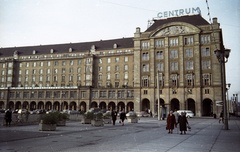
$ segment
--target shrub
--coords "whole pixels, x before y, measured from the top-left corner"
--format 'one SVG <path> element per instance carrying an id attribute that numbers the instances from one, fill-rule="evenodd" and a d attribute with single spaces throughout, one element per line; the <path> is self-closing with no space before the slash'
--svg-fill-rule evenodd
<path id="1" fill-rule="evenodd" d="M 40 119 L 41 119 L 43 124 L 56 124 L 58 121 L 58 115 L 55 113 L 48 113 L 50 114 L 46 114 L 42 115 Z"/>
<path id="2" fill-rule="evenodd" d="M 91 119 L 91 121 L 94 117 L 94 113 L 93 112 L 89 112 L 89 111 L 85 113 L 84 114 L 84 118 L 87 119 Z"/>
<path id="3" fill-rule="evenodd" d="M 92 119 L 99 120 L 103 119 L 103 114 L 100 112 L 96 113 L 94 113 L 94 118 Z"/>

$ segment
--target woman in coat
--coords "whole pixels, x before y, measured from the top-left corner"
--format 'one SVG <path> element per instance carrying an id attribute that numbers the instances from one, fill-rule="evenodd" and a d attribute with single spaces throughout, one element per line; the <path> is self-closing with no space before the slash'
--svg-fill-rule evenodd
<path id="1" fill-rule="evenodd" d="M 113 123 L 114 126 L 117 118 L 117 112 L 113 110 L 112 110 L 111 114 Z"/>
<path id="2" fill-rule="evenodd" d="M 171 112 L 168 114 L 167 120 L 167 124 L 166 128 L 168 131 L 168 133 L 171 133 L 172 135 L 174 127 L 176 122 L 175 117 L 173 114 L 173 111 L 169 111 Z"/>
<path id="3" fill-rule="evenodd" d="M 188 122 L 186 116 L 186 114 L 182 112 L 178 119 L 179 127 L 180 127 L 180 131 L 181 133 L 179 134 L 182 134 L 183 131 L 185 135 L 186 134 Z"/>

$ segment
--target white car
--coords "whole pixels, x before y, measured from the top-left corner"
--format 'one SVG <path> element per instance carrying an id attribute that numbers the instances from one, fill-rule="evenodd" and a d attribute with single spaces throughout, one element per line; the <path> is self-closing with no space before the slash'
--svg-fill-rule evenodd
<path id="1" fill-rule="evenodd" d="M 190 110 L 180 110 L 176 111 L 179 113 L 180 116 L 182 112 L 186 113 L 186 117 L 189 118 L 190 118 L 194 117 L 194 113 Z"/>

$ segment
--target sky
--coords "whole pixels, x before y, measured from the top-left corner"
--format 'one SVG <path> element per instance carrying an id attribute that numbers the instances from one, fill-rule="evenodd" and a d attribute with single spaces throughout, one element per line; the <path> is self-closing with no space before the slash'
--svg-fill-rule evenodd
<path id="1" fill-rule="evenodd" d="M 200 8 L 202 17 L 209 22 L 212 21 L 212 17 L 217 17 L 223 32 L 224 47 L 231 49 L 230 57 L 226 65 L 226 83 L 231 83 L 229 94 L 230 98 L 234 94 L 238 93 L 239 97 L 240 95 L 240 66 L 240 0 L 153 0 L 123 0 L 119 1 L 115 0 L 0 0 L 0 47 L 12 47 L 42 45 L 55 44 L 84 42 L 104 40 L 114 39 L 126 37 L 133 37 L 137 27 L 141 27 L 141 31 L 145 31 L 148 26 L 148 21 L 156 18 L 158 13 L 160 12 L 176 10 L 188 8 Z M 206 7 L 208 2 L 209 9 Z M 211 15 L 207 15 L 209 11 Z"/>

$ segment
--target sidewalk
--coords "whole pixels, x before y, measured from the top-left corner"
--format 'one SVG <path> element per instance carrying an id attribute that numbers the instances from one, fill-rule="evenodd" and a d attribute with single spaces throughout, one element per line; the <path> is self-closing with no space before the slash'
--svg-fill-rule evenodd
<path id="1" fill-rule="evenodd" d="M 6 149 L 17 149 L 19 143 L 22 147 L 26 147 L 32 151 L 49 151 L 49 147 L 40 146 L 39 143 L 50 142 L 53 149 L 55 149 L 50 151 L 75 152 L 119 152 L 193 152 L 238 152 L 240 148 L 240 119 L 236 118 L 229 120 L 229 130 L 223 130 L 224 125 L 222 123 L 218 123 L 218 119 L 200 118 L 189 119 L 192 130 L 188 131 L 186 135 L 177 134 L 177 130 L 175 129 L 173 134 L 168 134 L 165 129 L 166 121 L 159 121 L 154 118 L 142 118 L 138 123 L 134 124 L 126 123 L 124 127 L 117 123 L 115 127 L 110 124 L 106 124 L 102 127 L 93 127 L 88 124 L 82 124 L 78 122 L 69 121 L 66 127 L 58 127 L 56 131 L 38 131 L 38 125 L 5 127 L 0 127 L 0 151 L 6 151 Z M 74 141 L 77 140 L 77 143 L 72 142 L 70 143 L 65 141 Z M 31 140 L 32 144 L 26 144 Z M 11 146 L 6 147 L 6 143 Z M 37 150 L 34 149 L 35 146 Z"/>

